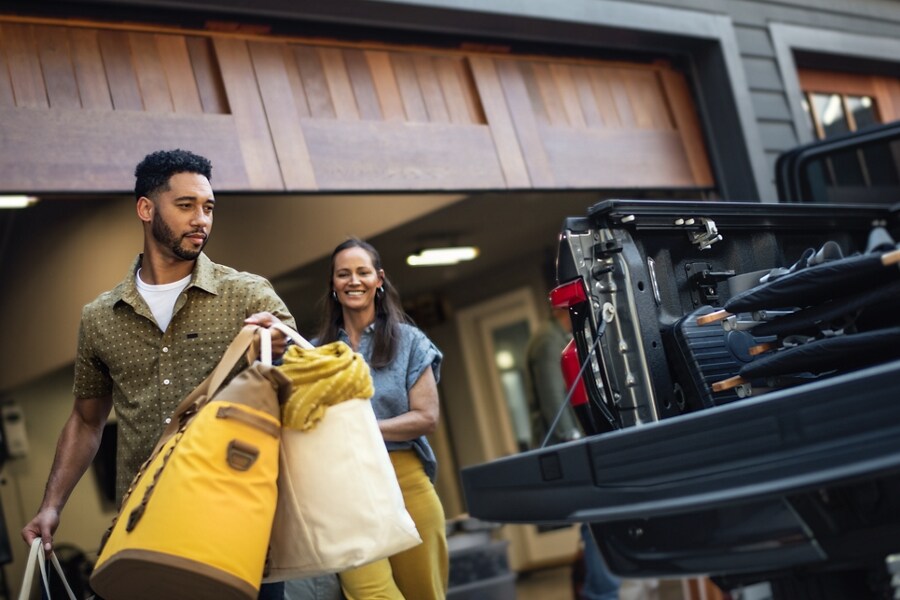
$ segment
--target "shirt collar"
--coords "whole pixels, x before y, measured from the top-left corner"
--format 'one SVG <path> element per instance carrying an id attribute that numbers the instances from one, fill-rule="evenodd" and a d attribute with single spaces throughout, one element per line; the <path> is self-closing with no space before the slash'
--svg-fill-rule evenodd
<path id="1" fill-rule="evenodd" d="M 341 341 L 347 342 L 349 339 L 349 335 L 345 329 L 341 327 L 338 330 L 338 336 Z M 373 320 L 363 331 L 364 336 L 370 336 L 374 331 L 375 327 L 375 323 Z"/>
<path id="2" fill-rule="evenodd" d="M 214 265 L 210 259 L 205 254 L 201 252 L 196 261 L 191 280 L 188 287 L 197 287 L 211 294 L 217 294 L 218 290 L 218 282 L 216 276 Z"/>
<path id="3" fill-rule="evenodd" d="M 196 260 L 189 285 L 185 289 L 196 287 L 212 294 L 217 294 L 218 289 L 214 265 L 202 251 Z M 125 278 L 112 292 L 115 302 L 123 301 L 134 307 L 140 295 L 136 285 L 135 278 L 138 269 L 141 265 L 143 254 L 139 254 L 133 262 L 131 267 Z"/>

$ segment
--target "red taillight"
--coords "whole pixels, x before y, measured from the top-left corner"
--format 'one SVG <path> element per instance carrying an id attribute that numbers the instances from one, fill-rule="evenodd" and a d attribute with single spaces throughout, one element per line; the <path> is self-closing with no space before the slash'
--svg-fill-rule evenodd
<path id="1" fill-rule="evenodd" d="M 574 407 L 587 404 L 588 400 L 584 381 L 578 377 L 581 367 L 574 338 L 567 345 L 564 349 L 561 355 L 561 366 L 567 389 L 571 389 L 574 383 L 578 378 L 578 383 L 570 398 L 570 405 Z"/>
<path id="2" fill-rule="evenodd" d="M 554 288 L 549 295 L 549 299 L 552 306 L 556 308 L 567 308 L 587 301 L 587 295 L 582 280 L 579 278 Z"/>

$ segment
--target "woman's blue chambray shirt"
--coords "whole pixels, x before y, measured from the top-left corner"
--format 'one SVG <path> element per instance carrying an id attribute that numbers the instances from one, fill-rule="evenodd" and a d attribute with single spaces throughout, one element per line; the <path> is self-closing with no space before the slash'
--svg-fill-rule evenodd
<path id="1" fill-rule="evenodd" d="M 399 324 L 400 332 L 395 355 L 389 364 L 379 369 L 370 367 L 374 390 L 374 395 L 371 400 L 375 414 L 378 419 L 386 419 L 409 412 L 409 391 L 429 366 L 433 369 L 435 380 L 439 381 L 442 353 L 420 329 L 407 324 Z M 425 472 L 434 483 L 437 465 L 435 455 L 424 435 L 413 440 L 400 442 L 386 441 L 388 451 L 413 448 L 422 462 Z M 372 354 L 372 343 L 375 327 L 373 323 L 364 330 L 357 350 L 368 363 Z M 339 339 L 350 346 L 350 341 L 347 333 L 342 329 L 339 333 Z"/>

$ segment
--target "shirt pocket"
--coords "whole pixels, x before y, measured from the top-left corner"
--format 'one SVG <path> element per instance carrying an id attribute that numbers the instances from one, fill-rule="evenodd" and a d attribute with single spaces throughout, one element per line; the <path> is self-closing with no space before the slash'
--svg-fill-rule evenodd
<path id="1" fill-rule="evenodd" d="M 180 344 L 178 360 L 178 371 L 184 382 L 192 382 L 193 388 L 208 375 L 212 372 L 223 356 L 225 351 L 236 335 L 234 330 L 213 330 L 211 331 L 191 332 L 184 334 Z M 241 366 L 244 361 L 240 361 Z"/>

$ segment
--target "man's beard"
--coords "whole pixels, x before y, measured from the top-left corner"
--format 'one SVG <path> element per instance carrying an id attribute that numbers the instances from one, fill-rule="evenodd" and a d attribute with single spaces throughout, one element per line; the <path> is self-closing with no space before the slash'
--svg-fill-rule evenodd
<path id="1" fill-rule="evenodd" d="M 155 212 L 152 221 L 152 233 L 155 240 L 161 244 L 170 248 L 175 255 L 184 260 L 195 260 L 205 246 L 208 238 L 204 240 L 203 244 L 199 250 L 187 250 L 181 246 L 182 240 L 182 236 L 177 236 L 174 232 L 160 216 L 158 212 Z"/>

